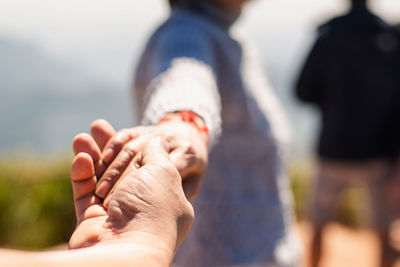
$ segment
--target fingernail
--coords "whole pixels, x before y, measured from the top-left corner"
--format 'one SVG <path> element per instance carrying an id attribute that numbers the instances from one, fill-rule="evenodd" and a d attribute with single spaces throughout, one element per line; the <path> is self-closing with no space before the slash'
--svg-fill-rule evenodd
<path id="1" fill-rule="evenodd" d="M 107 164 L 109 164 L 111 162 L 114 152 L 115 151 L 111 148 L 107 148 L 103 154 L 103 161 Z"/>
<path id="2" fill-rule="evenodd" d="M 104 198 L 107 194 L 109 191 L 111 187 L 111 185 L 110 181 L 106 180 L 104 180 L 97 186 L 96 191 L 96 195 L 102 198 Z"/>

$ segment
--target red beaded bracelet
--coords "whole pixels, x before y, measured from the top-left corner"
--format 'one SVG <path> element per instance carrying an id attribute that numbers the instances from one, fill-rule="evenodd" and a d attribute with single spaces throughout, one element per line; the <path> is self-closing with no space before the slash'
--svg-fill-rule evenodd
<path id="1" fill-rule="evenodd" d="M 205 124 L 202 118 L 197 114 L 191 111 L 187 110 L 183 110 L 178 112 L 168 114 L 161 119 L 160 122 L 166 121 L 170 120 L 173 115 L 178 115 L 181 117 L 182 121 L 190 122 L 191 123 L 201 132 L 208 133 L 209 131 L 208 127 Z"/>

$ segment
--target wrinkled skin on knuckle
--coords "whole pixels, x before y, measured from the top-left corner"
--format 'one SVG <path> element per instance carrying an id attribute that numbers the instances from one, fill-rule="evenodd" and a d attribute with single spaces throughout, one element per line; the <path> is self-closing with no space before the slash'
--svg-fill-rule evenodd
<path id="1" fill-rule="evenodd" d="M 109 147 L 115 151 L 119 151 L 123 146 L 124 144 L 122 139 L 118 137 L 115 137 L 111 142 L 109 145 Z"/>
<path id="2" fill-rule="evenodd" d="M 117 150 L 122 149 L 122 148 L 125 144 L 125 140 L 127 139 L 127 135 L 129 136 L 129 129 L 121 129 L 111 141 L 110 146 L 112 149 Z M 128 139 L 129 140 L 131 138 L 128 138 Z"/>
<path id="3" fill-rule="evenodd" d="M 111 183 L 116 182 L 121 175 L 122 173 L 120 169 L 116 168 L 110 168 L 112 169 L 108 169 L 104 175 L 103 174 L 102 180 L 105 180 L 111 182 Z"/>
<path id="4" fill-rule="evenodd" d="M 129 209 L 129 213 L 127 215 L 126 212 L 126 205 L 121 198 L 123 199 L 126 197 L 122 197 L 120 196 L 110 200 L 108 208 L 109 221 L 114 225 L 112 226 L 119 228 L 126 218 L 131 219 L 135 216 L 134 215 L 133 211 L 135 210 L 133 207 Z M 128 215 L 131 214 L 130 216 Z"/>
<path id="5" fill-rule="evenodd" d="M 194 217 L 194 213 L 193 208 L 186 198 L 183 192 L 180 175 L 175 167 L 169 161 L 165 160 L 141 168 L 131 172 L 130 178 L 123 181 L 113 195 L 109 205 L 109 221 L 115 230 L 131 230 L 139 224 L 149 226 L 149 222 L 152 222 L 151 227 L 146 229 L 153 231 L 159 231 L 168 225 L 177 230 L 177 244 L 180 244 L 188 233 Z M 131 223 L 133 218 L 136 223 Z"/>
<path id="6" fill-rule="evenodd" d="M 125 144 L 122 149 L 122 151 L 126 154 L 129 159 L 133 159 L 137 153 L 137 148 L 135 144 L 136 143 L 130 142 L 126 144 Z"/>
<path id="7" fill-rule="evenodd" d="M 115 191 L 112 198 L 109 203 L 108 210 L 109 220 L 114 228 L 120 229 L 128 226 L 133 219 L 141 216 L 142 213 L 148 213 L 149 208 L 150 204 L 141 197 L 137 190 L 138 190 L 136 185 L 132 186 L 126 183 Z"/>
<path id="8" fill-rule="evenodd" d="M 148 171 L 151 173 L 153 173 L 158 176 L 157 179 L 159 179 L 159 177 L 166 178 L 171 181 L 178 182 L 180 182 L 181 178 L 179 173 L 178 171 L 172 163 L 167 161 L 160 161 L 155 165 L 149 166 Z"/>
<path id="9" fill-rule="evenodd" d="M 159 200 L 162 207 L 166 202 L 171 203 L 171 201 L 178 201 L 175 204 L 170 204 L 171 208 L 176 207 L 180 207 L 182 203 L 186 204 L 186 199 L 183 192 L 182 185 L 182 180 L 180 175 L 178 171 L 172 163 L 172 162 L 165 160 L 166 161 L 161 161 L 151 165 L 142 168 L 141 170 L 143 179 L 146 180 L 146 176 L 151 177 L 157 184 L 161 186 L 160 188 L 157 186 L 153 188 L 160 191 L 158 195 L 162 198 Z"/>

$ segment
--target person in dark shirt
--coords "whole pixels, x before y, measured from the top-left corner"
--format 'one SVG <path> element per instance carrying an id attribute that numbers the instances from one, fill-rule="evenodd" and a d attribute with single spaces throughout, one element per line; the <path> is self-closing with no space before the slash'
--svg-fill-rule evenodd
<path id="1" fill-rule="evenodd" d="M 369 188 L 374 225 L 379 234 L 382 245 L 382 266 L 390 266 L 392 255 L 387 236 L 390 219 L 388 215 L 385 190 L 393 169 L 393 163 L 398 153 L 398 114 L 400 83 L 399 39 L 394 28 L 372 13 L 367 6 L 367 0 L 351 0 L 352 7 L 349 13 L 333 19 L 319 27 L 317 40 L 308 57 L 298 80 L 296 91 L 298 97 L 301 101 L 315 105 L 321 111 L 322 123 L 318 146 L 318 167 L 312 204 L 312 219 L 315 229 L 315 233 L 312 244 L 312 265 L 317 267 L 321 256 L 322 229 L 332 218 L 340 194 L 347 185 L 355 180 L 362 180 Z"/>

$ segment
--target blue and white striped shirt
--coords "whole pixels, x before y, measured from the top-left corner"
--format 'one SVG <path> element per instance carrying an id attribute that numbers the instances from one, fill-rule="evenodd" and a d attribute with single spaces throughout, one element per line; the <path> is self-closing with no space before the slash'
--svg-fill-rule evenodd
<path id="1" fill-rule="evenodd" d="M 290 233 L 293 226 L 292 201 L 287 179 L 283 171 L 282 148 L 288 145 L 289 133 L 284 113 L 266 78 L 259 56 L 255 48 L 241 37 L 235 37 L 229 26 L 235 21 L 226 11 L 219 10 L 209 5 L 203 4 L 200 9 L 180 8 L 174 9 L 170 17 L 157 29 L 148 42 L 138 67 L 135 85 L 135 90 L 143 124 L 155 124 L 167 113 L 182 110 L 191 110 L 199 114 L 205 121 L 210 130 L 212 149 L 207 170 L 199 196 L 193 203 L 195 210 L 196 218 L 191 231 L 176 256 L 175 263 L 179 266 L 227 266 L 231 265 L 250 266 L 297 266 L 299 255 L 297 240 Z"/>

